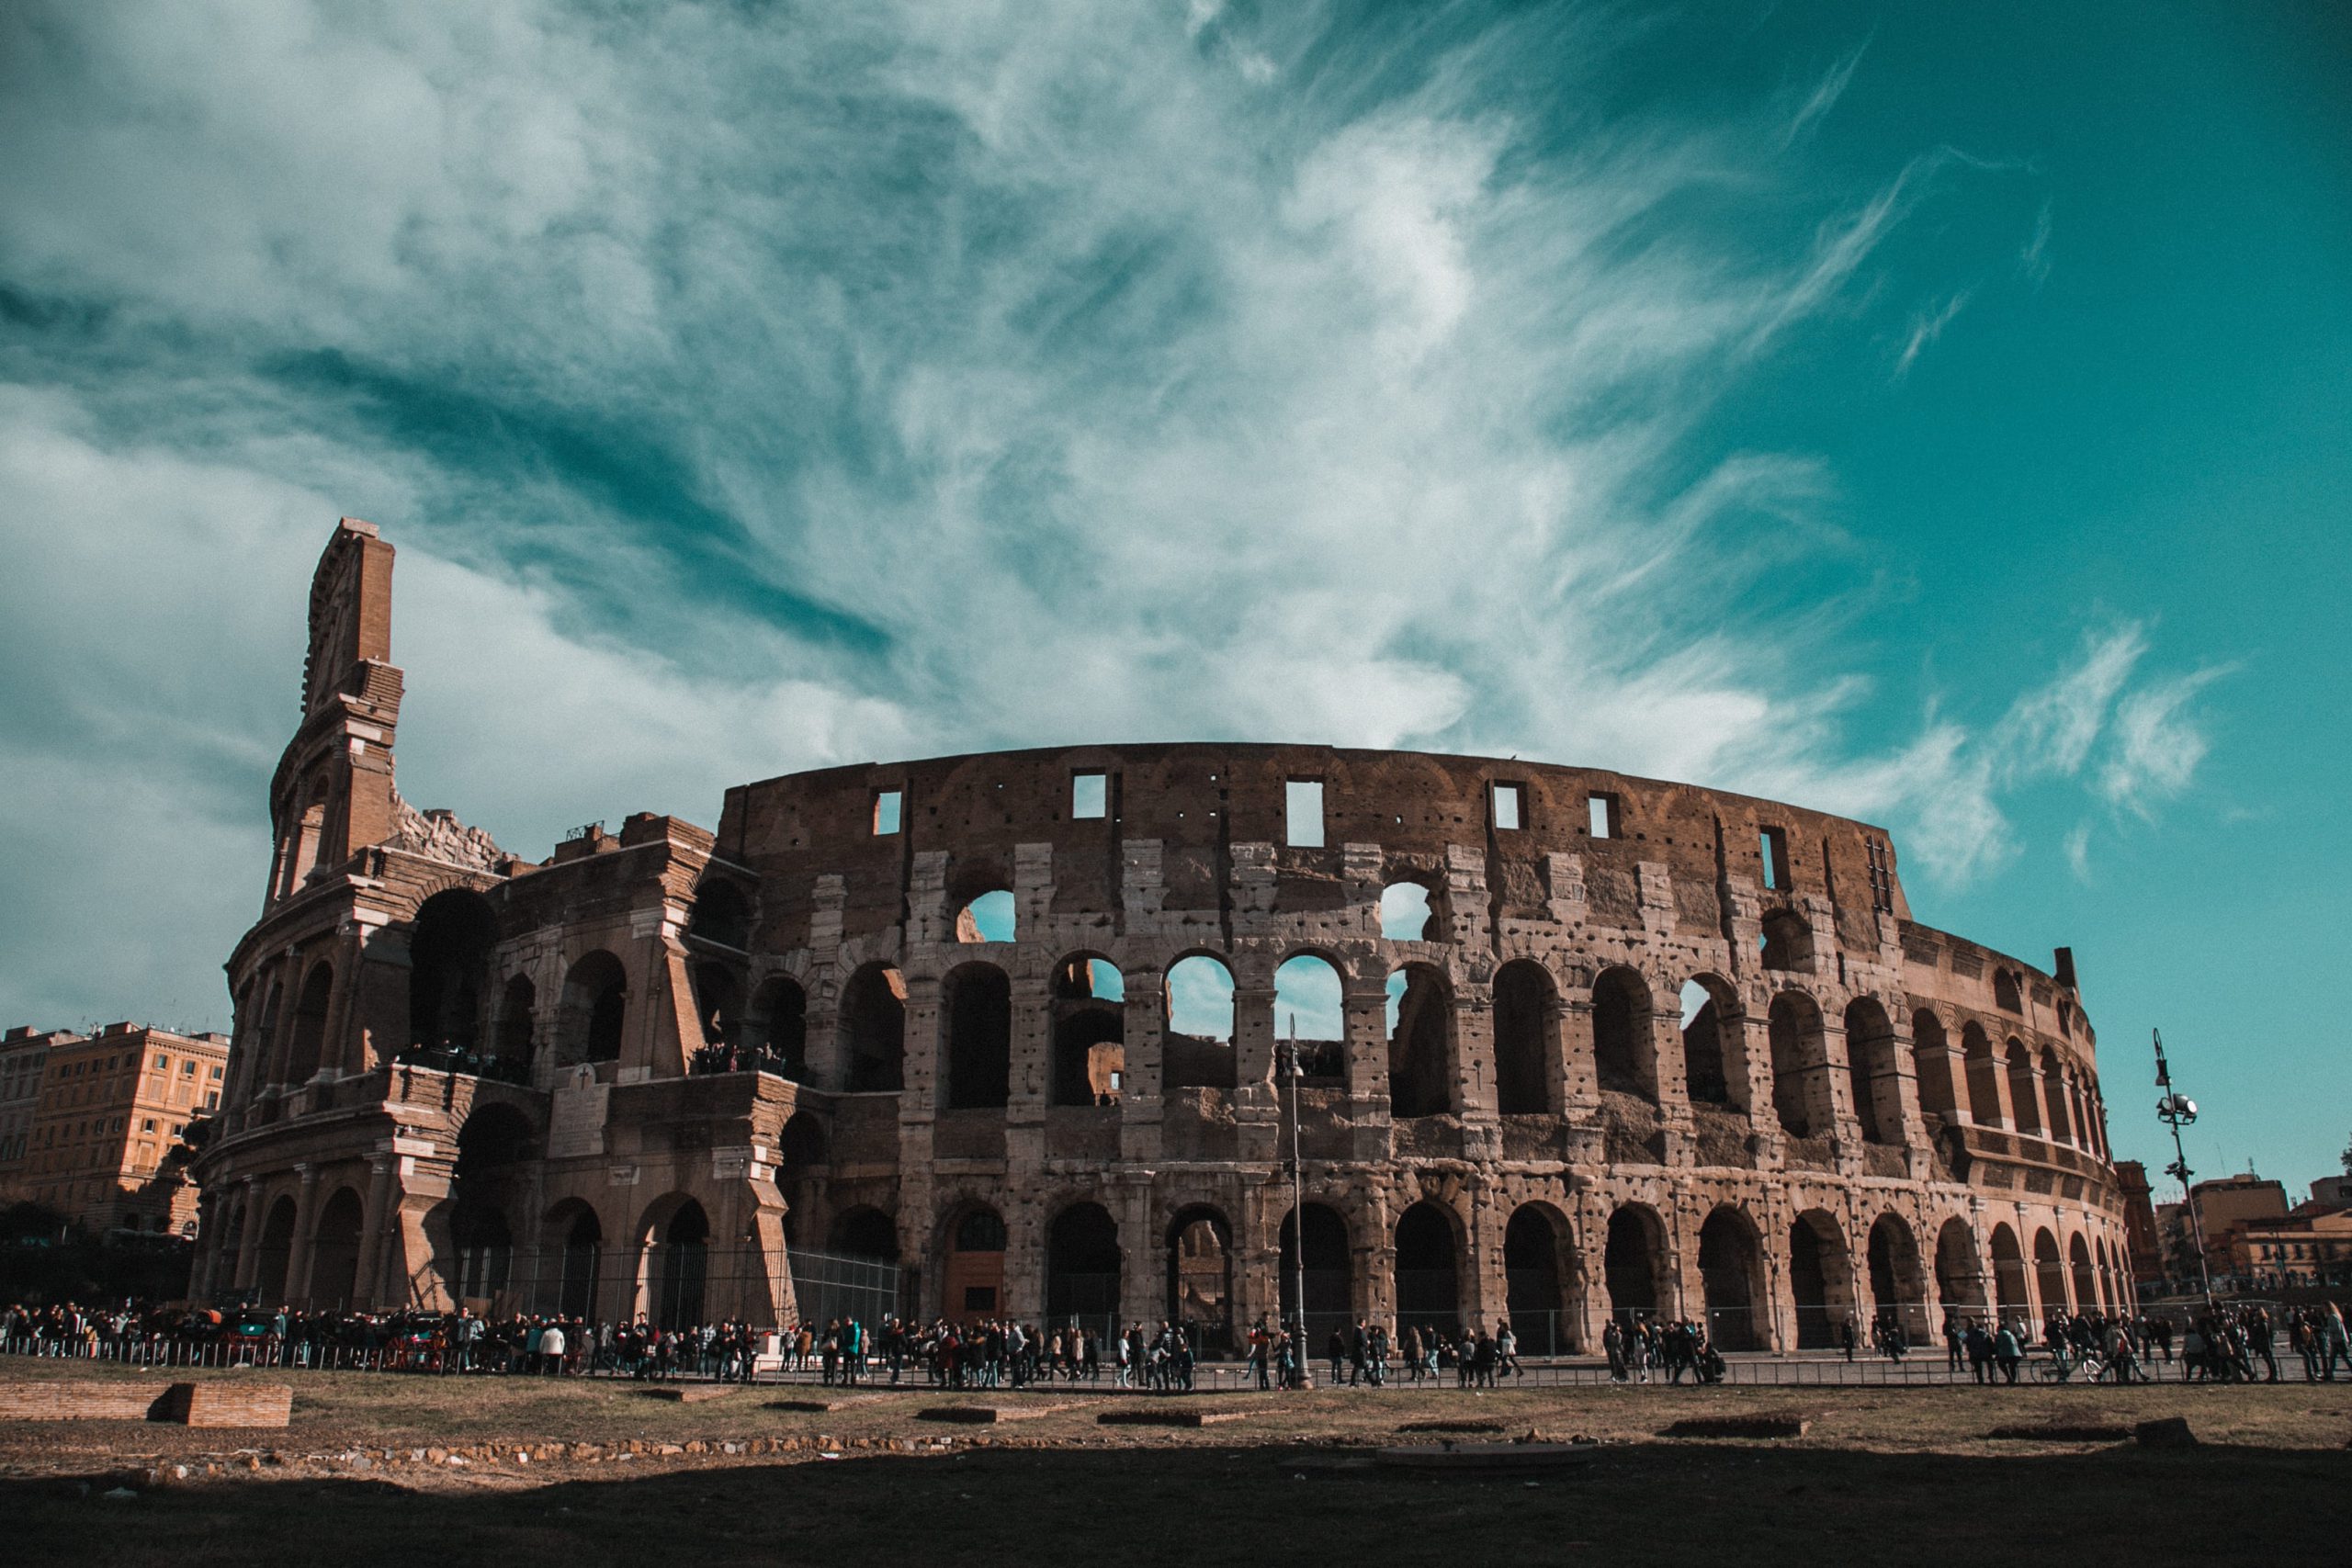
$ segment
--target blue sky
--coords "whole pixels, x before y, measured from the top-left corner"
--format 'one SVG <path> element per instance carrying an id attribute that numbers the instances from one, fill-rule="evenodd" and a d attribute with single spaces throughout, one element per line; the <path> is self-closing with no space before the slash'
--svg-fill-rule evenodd
<path id="1" fill-rule="evenodd" d="M 2160 1025 L 2206 1114 L 2191 1161 L 2309 1180 L 2352 1135 L 2341 1010 L 2323 1005 L 2346 937 L 2346 515 L 2352 468 L 2352 24 L 2326 5 L 2114 6 L 949 5 L 152 6 L 17 5 L 0 26 L 0 599 L 9 654 L 0 694 L 0 1011 L 8 1021 L 226 1021 L 219 963 L 260 901 L 266 777 L 295 716 L 305 577 L 336 514 L 376 520 L 401 548 L 395 657 L 410 670 L 401 784 L 537 856 L 571 824 L 650 807 L 711 821 L 725 784 L 808 765 L 1075 739 L 1284 739 L 1529 755 L 1752 790 L 1886 822 L 1917 915 L 2036 961 L 2075 948 L 2123 1154 L 2155 1157 L 2146 1033 Z"/>

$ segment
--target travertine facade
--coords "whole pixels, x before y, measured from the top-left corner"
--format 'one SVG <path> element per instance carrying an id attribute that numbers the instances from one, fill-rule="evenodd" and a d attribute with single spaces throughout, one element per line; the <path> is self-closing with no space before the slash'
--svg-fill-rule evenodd
<path id="1" fill-rule="evenodd" d="M 1795 807 L 1601 772 L 1476 759 L 1295 746 L 1085 746 L 824 770 L 731 789 L 714 833 L 663 817 L 586 830 L 533 865 L 392 789 L 401 674 L 389 663 L 390 550 L 366 524 L 343 524 L 317 574 L 304 720 L 272 789 L 278 852 L 265 913 L 229 962 L 238 1016 L 229 1111 L 204 1166 L 208 1281 L 271 1298 L 779 1317 L 795 1311 L 790 1247 L 902 1259 L 921 1311 L 1250 1322 L 1289 1291 L 1290 1113 L 1299 1120 L 1309 1313 L 1515 1322 L 1531 1348 L 1592 1345 L 1610 1309 L 1708 1316 L 1725 1345 L 1794 1345 L 1892 1313 L 1920 1332 L 1962 1311 L 2114 1304 L 2128 1292 L 2090 1030 L 2064 951 L 2051 974 L 1912 921 L 1884 832 Z M 1281 1031 L 1345 1034 L 1299 1050 L 1303 1080 L 1277 1073 Z"/>

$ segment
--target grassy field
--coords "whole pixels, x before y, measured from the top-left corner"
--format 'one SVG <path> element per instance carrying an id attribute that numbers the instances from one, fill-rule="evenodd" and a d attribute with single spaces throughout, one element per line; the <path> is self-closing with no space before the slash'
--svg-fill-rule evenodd
<path id="1" fill-rule="evenodd" d="M 945 1426 L 916 1419 L 922 1407 L 987 1400 L 914 1390 L 820 1415 L 768 1408 L 805 1391 L 746 1390 L 693 1405 L 656 1402 L 631 1386 L 354 1375 L 297 1376 L 294 1427 L 277 1433 L 220 1433 L 98 1421 L 0 1426 L 0 1497 L 19 1562 L 413 1563 L 422 1558 L 558 1564 L 671 1562 L 1214 1564 L 1291 1561 L 1468 1564 L 1528 1562 L 1988 1563 L 2352 1562 L 2352 1385 L 2254 1388 L 1805 1390 L 1594 1389 L 1216 1396 L 1197 1403 L 1243 1418 L 1195 1430 L 1104 1427 L 1095 1417 L 1124 1402 L 1081 1387 L 1019 1404 L 1083 1402 L 1002 1426 Z M 1596 1439 L 1588 1463 L 1543 1477 L 1405 1474 L 1347 1463 L 1424 1420 L 1491 1422 L 1501 1435 Z M 1992 1438 L 1996 1426 L 2121 1422 L 2185 1415 L 2202 1442 L 2188 1450 Z M 1804 1438 L 1773 1442 L 1661 1440 L 1661 1428 L 1687 1416 L 1800 1413 L 1813 1423 Z M 93 1376 L 89 1370 L 17 1364 L 0 1376 Z M 727 1455 L 722 1447 L 790 1439 L 790 1452 Z M 598 1446 L 594 1461 L 549 1456 L 553 1443 Z M 104 1495 L 124 1475 L 134 1479 L 135 1500 Z M 454 1448 L 476 1456 L 461 1467 L 430 1458 Z M 533 1445 L 537 1462 L 517 1462 L 507 1446 Z M 148 1484 L 183 1464 L 187 1483 Z"/>

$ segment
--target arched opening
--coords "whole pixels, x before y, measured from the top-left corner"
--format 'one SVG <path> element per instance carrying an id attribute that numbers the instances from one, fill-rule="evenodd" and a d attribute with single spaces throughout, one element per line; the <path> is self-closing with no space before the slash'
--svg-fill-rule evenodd
<path id="1" fill-rule="evenodd" d="M 1606 970 L 1596 979 L 1592 991 L 1592 1023 L 1597 1079 L 1601 1091 L 1631 1094 L 1653 1100 L 1657 1098 L 1655 1053 L 1650 990 L 1646 982 L 1635 971 L 1621 967 Z"/>
<path id="2" fill-rule="evenodd" d="M 1510 1321 L 1522 1354 L 1546 1356 L 1567 1352 L 1576 1339 L 1577 1313 L 1570 1260 L 1576 1255 L 1566 1217 L 1546 1203 L 1530 1202 L 1516 1209 L 1507 1222 L 1504 1239 L 1506 1299 Z"/>
<path id="3" fill-rule="evenodd" d="M 1121 972 L 1106 960 L 1081 955 L 1065 960 L 1057 970 L 1053 997 L 1053 1103 L 1065 1106 L 1100 1106 L 1116 1103 L 1123 1096 L 1125 1078 L 1124 1016 L 1125 985 Z"/>
<path id="4" fill-rule="evenodd" d="M 2050 1135 L 2053 1142 L 2073 1143 L 2073 1120 L 2068 1102 L 2068 1086 L 2054 1051 L 2045 1047 L 2041 1053 L 2040 1076 L 2048 1106 Z"/>
<path id="5" fill-rule="evenodd" d="M 1911 1025 L 1919 1103 L 1923 1112 L 1956 1118 L 1958 1101 L 1953 1081 L 1946 1032 L 1935 1012 L 1923 1009 L 1916 1010 Z"/>
<path id="6" fill-rule="evenodd" d="M 2030 1314 L 2028 1284 L 2023 1256 L 2016 1235 L 2006 1224 L 1996 1224 L 1991 1238 L 1996 1307 L 2000 1321 L 2019 1323 Z"/>
<path id="7" fill-rule="evenodd" d="M 1609 1222 L 1604 1252 L 1604 1273 L 1611 1314 L 1625 1329 L 1641 1321 L 1657 1319 L 1667 1294 L 1664 1286 L 1665 1248 L 1663 1224 L 1655 1212 L 1644 1205 L 1625 1205 L 1612 1212 Z"/>
<path id="8" fill-rule="evenodd" d="M 477 1049 L 483 998 L 491 956 L 498 938 L 496 917 L 488 900 L 477 891 L 450 887 L 425 899 L 417 911 L 410 942 L 410 1043 L 470 1055 Z"/>
<path id="9" fill-rule="evenodd" d="M 981 893 L 966 903 L 959 910 L 954 930 L 957 942 L 967 944 L 1012 942 L 1016 939 L 1017 908 L 1013 895 L 1010 889 L 997 888 Z"/>
<path id="10" fill-rule="evenodd" d="M 1551 977 L 1540 964 L 1522 959 L 1502 964 L 1493 982 L 1493 1025 L 1498 1111 L 1503 1115 L 1556 1113 L 1560 1105 L 1555 1028 L 1556 997 Z"/>
<path id="11" fill-rule="evenodd" d="M 1955 1314 L 1965 1317 L 1980 1314 L 1984 1307 L 1984 1273 L 1973 1232 L 1966 1222 L 1957 1218 L 1946 1221 L 1938 1233 L 1935 1269 L 1939 1302 L 1949 1323 Z"/>
<path id="12" fill-rule="evenodd" d="M 896 1222 L 891 1216 L 868 1204 L 852 1207 L 835 1218 L 829 1234 L 828 1250 L 837 1255 L 895 1263 L 899 1259 L 899 1242 Z"/>
<path id="13" fill-rule="evenodd" d="M 513 1237 L 509 1216 L 522 1194 L 515 1190 L 528 1152 L 532 1127 L 524 1113 L 509 1104 L 478 1104 L 459 1129 L 451 1187 L 451 1237 L 457 1251 L 456 1267 L 448 1271 L 459 1300 L 475 1303 L 477 1312 L 494 1312 L 503 1305 L 495 1299 L 508 1287 L 512 1270 Z"/>
<path id="14" fill-rule="evenodd" d="M 942 1269 L 943 1314 L 960 1323 L 992 1316 L 1002 1310 L 1001 1293 L 1007 1237 L 1004 1224 L 995 1210 L 976 1205 L 958 1212 L 946 1228 L 946 1248 Z"/>
<path id="15" fill-rule="evenodd" d="M 1389 1089 L 1392 1116 L 1407 1118 L 1446 1114 L 1454 1109 L 1453 998 L 1441 971 L 1430 965 L 1413 964 L 1393 973 L 1389 979 Z"/>
<path id="16" fill-rule="evenodd" d="M 1322 1345 L 1331 1330 L 1351 1321 L 1350 1240 L 1346 1222 L 1336 1209 L 1310 1201 L 1304 1209 L 1305 1329 L 1309 1348 Z M 1298 1322 L 1300 1315 L 1299 1285 L 1299 1215 L 1295 1212 L 1283 1217 L 1279 1237 L 1279 1299 L 1285 1322 Z"/>
<path id="17" fill-rule="evenodd" d="M 354 1307 L 363 1219 L 363 1204 L 359 1194 L 348 1186 L 336 1190 L 322 1209 L 313 1234 L 309 1302 L 313 1310 L 345 1312 Z"/>
<path id="18" fill-rule="evenodd" d="M 1231 1226 L 1223 1213 L 1204 1204 L 1182 1209 L 1172 1220 L 1167 1233 L 1167 1314 L 1170 1322 L 1190 1325 L 1197 1345 L 1227 1348 L 1233 1341 L 1231 1271 L 1232 1262 Z"/>
<path id="19" fill-rule="evenodd" d="M 1927 1333 L 1926 1303 L 1917 1243 L 1908 1224 L 1899 1216 L 1891 1213 L 1882 1215 L 1873 1224 L 1867 1243 L 1867 1263 L 1874 1325 L 1898 1325 L 1910 1336 Z"/>
<path id="20" fill-rule="evenodd" d="M 729 966 L 708 959 L 694 964 L 690 976 L 702 1044 L 715 1054 L 707 1066 L 710 1067 L 726 1067 L 729 1064 L 722 1054 L 741 1041 L 741 987 Z"/>
<path id="21" fill-rule="evenodd" d="M 903 1088 L 904 1032 L 906 985 L 898 969 L 883 964 L 868 964 L 855 971 L 843 992 L 840 1018 L 850 1092 L 896 1092 Z"/>
<path id="22" fill-rule="evenodd" d="M 700 1202 L 689 1198 L 680 1202 L 664 1224 L 659 1226 L 650 1284 L 653 1324 L 662 1329 L 693 1327 L 703 1322 L 708 1268 L 709 1221 Z"/>
<path id="23" fill-rule="evenodd" d="M 1419 882 L 1404 881 L 1390 884 L 1383 889 L 1379 903 L 1381 934 L 1385 940 L 1412 942 L 1442 940 L 1438 931 L 1430 890 Z"/>
<path id="24" fill-rule="evenodd" d="M 1699 1252 L 1709 1337 L 1718 1348 L 1730 1352 L 1761 1348 L 1763 1338 L 1757 1318 L 1758 1305 L 1767 1299 L 1762 1271 L 1761 1249 L 1754 1225 L 1742 1212 L 1721 1205 L 1711 1213 L 1701 1228 Z"/>
<path id="25" fill-rule="evenodd" d="M 257 1301 L 265 1306 L 287 1304 L 288 1269 L 296 1221 L 296 1202 L 290 1196 L 280 1196 L 270 1207 L 258 1243 L 254 1286 Z"/>
<path id="26" fill-rule="evenodd" d="M 271 1076 L 282 1066 L 281 1053 L 287 1044 L 280 1032 L 285 989 L 282 981 L 273 980 L 267 992 L 251 1049 L 254 1057 L 246 1068 L 246 1077 L 269 1082 L 281 1081 Z"/>
<path id="27" fill-rule="evenodd" d="M 1981 1128 L 2001 1126 L 1999 1072 L 1989 1040 L 1980 1026 L 1972 1021 L 1963 1029 L 1963 1061 L 1968 1083 L 1971 1121 Z"/>
<path id="28" fill-rule="evenodd" d="M 1804 992 L 1784 991 L 1773 998 L 1769 1016 L 1774 1108 L 1782 1130 L 1792 1138 L 1826 1135 L 1833 1128 L 1823 1021 L 1818 1006 Z"/>
<path id="29" fill-rule="evenodd" d="M 1813 934 L 1810 923 L 1792 910 L 1779 909 L 1767 914 L 1762 919 L 1759 939 L 1759 959 L 1762 968 L 1782 971 L 1811 971 L 1813 957 Z"/>
<path id="30" fill-rule="evenodd" d="M 1880 1003 L 1866 997 L 1849 1002 L 1844 1016 L 1850 1089 L 1856 1115 L 1865 1142 L 1898 1145 L 1903 1142 L 1903 1118 L 1898 1056 L 1891 1021 Z"/>
<path id="31" fill-rule="evenodd" d="M 2015 1127 L 2018 1132 L 2040 1134 L 2042 1125 L 2039 1107 L 2039 1099 L 2030 1055 L 2020 1042 L 2013 1038 L 2007 1042 L 2005 1055 Z"/>
<path id="32" fill-rule="evenodd" d="M 699 886 L 689 916 L 687 936 L 737 951 L 749 949 L 752 919 L 750 903 L 743 890 L 730 880 L 713 876 Z"/>
<path id="33" fill-rule="evenodd" d="M 536 987 L 527 976 L 517 973 L 509 979 L 502 993 L 496 1033 L 495 1060 L 505 1070 L 499 1075 L 518 1080 L 526 1077 L 534 1053 Z"/>
<path id="34" fill-rule="evenodd" d="M 1840 1227 L 1828 1213 L 1816 1210 L 1799 1214 L 1791 1226 L 1789 1263 L 1791 1291 L 1796 1316 L 1797 1348 L 1829 1348 L 1840 1343 L 1842 1332 L 1854 1317 L 1848 1249 Z"/>
<path id="35" fill-rule="evenodd" d="M 615 1061 L 621 1055 L 627 1005 L 628 975 L 620 961 L 607 951 L 595 950 L 573 964 L 564 983 L 560 1017 L 559 1063 L 562 1066 Z"/>
<path id="36" fill-rule="evenodd" d="M 1119 1311 L 1122 1259 L 1115 1222 L 1102 1205 L 1083 1201 L 1059 1213 L 1047 1229 L 1046 1299 L 1047 1322 L 1056 1325 L 1077 1323 L 1105 1333 L 1114 1330 Z"/>
<path id="37" fill-rule="evenodd" d="M 2034 1258 L 2037 1292 L 2041 1318 L 2045 1321 L 2069 1310 L 2068 1280 L 2059 1245 L 2050 1230 L 2038 1229 L 2034 1238 Z"/>
<path id="38" fill-rule="evenodd" d="M 1337 1078 L 1343 1073 L 1345 1023 L 1341 979 L 1337 968 L 1324 958 L 1308 953 L 1287 958 L 1275 971 L 1274 1021 L 1276 1041 L 1295 1043 L 1301 1070 L 1310 1077 Z"/>
<path id="39" fill-rule="evenodd" d="M 312 967 L 304 980 L 294 1016 L 287 1082 L 300 1086 L 318 1074 L 322 1066 L 334 979 L 332 964 L 322 963 Z"/>
<path id="40" fill-rule="evenodd" d="M 1399 1218 L 1395 1231 L 1395 1283 L 1398 1333 L 1411 1327 L 1457 1332 L 1463 1324 L 1457 1265 L 1456 1218 L 1452 1213 L 1430 1199 L 1414 1202 Z"/>
<path id="41" fill-rule="evenodd" d="M 597 1309 L 604 1239 L 601 1224 L 594 1208 L 575 1198 L 559 1205 L 549 1213 L 542 1233 L 557 1239 L 560 1248 L 557 1277 L 557 1311 L 564 1316 L 593 1320 Z"/>
<path id="42" fill-rule="evenodd" d="M 2022 1012 L 2020 987 L 2016 974 L 2007 969 L 1996 969 L 1994 976 L 1994 987 L 1996 1006 L 2002 1010 L 2014 1013 Z"/>
<path id="43" fill-rule="evenodd" d="M 756 1066 L 797 1083 L 808 1083 L 807 1034 L 808 997 L 803 987 L 791 976 L 777 975 L 762 983 L 746 1015 L 744 1027 L 748 1043 L 754 1049 Z"/>
<path id="44" fill-rule="evenodd" d="M 953 969 L 943 983 L 944 1062 L 944 1105 L 948 1110 L 1003 1108 L 1009 1101 L 1012 989 L 1005 973 L 989 964 L 974 963 Z"/>
<path id="45" fill-rule="evenodd" d="M 1733 1103 L 1727 1064 L 1737 1046 L 1740 1010 L 1734 989 L 1714 976 L 1695 976 L 1685 983 L 1680 991 L 1681 1027 L 1688 1100 L 1695 1103 L 1728 1106 Z"/>
<path id="46" fill-rule="evenodd" d="M 1195 953 L 1181 959 L 1166 970 L 1162 992 L 1165 1028 L 1162 1054 L 1162 1080 L 1165 1089 L 1193 1088 L 1232 1089 L 1237 1080 L 1234 1044 L 1234 983 L 1230 971 L 1216 958 Z"/>
<path id="47" fill-rule="evenodd" d="M 2075 1309 L 2079 1312 L 2088 1312 L 2102 1297 L 2088 1246 L 2079 1232 L 2071 1238 L 2069 1248 Z"/>

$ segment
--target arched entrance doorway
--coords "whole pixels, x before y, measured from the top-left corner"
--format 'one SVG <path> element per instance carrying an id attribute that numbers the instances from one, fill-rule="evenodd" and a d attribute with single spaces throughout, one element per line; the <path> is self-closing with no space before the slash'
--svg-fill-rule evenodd
<path id="1" fill-rule="evenodd" d="M 1996 1303 L 1999 1319 L 2006 1323 L 2022 1323 L 2030 1314 L 2026 1272 L 2022 1253 L 2016 1235 L 2006 1224 L 1995 1225 L 1991 1239 Z"/>
<path id="2" fill-rule="evenodd" d="M 1231 1226 L 1222 1213 L 1209 1206 L 1194 1206 L 1180 1212 L 1171 1222 L 1167 1235 L 1167 1314 L 1171 1322 L 1189 1325 L 1196 1347 L 1227 1348 L 1232 1343 Z"/>
<path id="3" fill-rule="evenodd" d="M 296 1220 L 296 1203 L 291 1197 L 281 1196 L 273 1203 L 266 1216 L 258 1246 L 254 1284 L 256 1304 L 271 1308 L 286 1303 L 288 1268 Z"/>
<path id="4" fill-rule="evenodd" d="M 1862 1325 L 1853 1324 L 1849 1263 L 1846 1244 L 1834 1218 L 1819 1210 L 1800 1214 L 1791 1227 L 1789 1262 L 1791 1291 L 1796 1314 L 1797 1348 L 1831 1348 L 1842 1343 L 1842 1333 L 1851 1324 L 1859 1337 Z"/>
<path id="5" fill-rule="evenodd" d="M 1102 1206 L 1090 1201 L 1074 1204 L 1057 1216 L 1047 1231 L 1046 1299 L 1048 1325 L 1057 1326 L 1074 1323 L 1105 1334 L 1115 1331 L 1119 1308 L 1122 1260 L 1115 1222 Z"/>
<path id="6" fill-rule="evenodd" d="M 1907 1224 L 1894 1213 L 1882 1215 L 1873 1225 L 1868 1240 L 1867 1259 L 1874 1324 L 1894 1323 L 1907 1337 L 1916 1339 L 1929 1332 L 1917 1243 Z"/>
<path id="7" fill-rule="evenodd" d="M 1757 1305 L 1766 1299 L 1761 1269 L 1761 1251 L 1753 1224 L 1743 1213 L 1721 1206 L 1710 1214 L 1700 1233 L 1699 1260 L 1704 1291 L 1707 1333 L 1717 1348 L 1729 1352 L 1761 1348 L 1763 1338 L 1757 1323 Z"/>
<path id="8" fill-rule="evenodd" d="M 1627 1205 L 1615 1210 L 1610 1217 L 1604 1253 L 1604 1271 L 1611 1314 L 1622 1327 L 1629 1330 L 1638 1322 L 1658 1318 L 1665 1293 L 1661 1287 L 1664 1251 L 1662 1224 L 1655 1212 L 1643 1205 Z"/>
<path id="9" fill-rule="evenodd" d="M 556 1308 L 562 1316 L 593 1319 L 596 1311 L 603 1242 L 601 1224 L 594 1211 L 582 1201 L 573 1200 L 558 1207 L 550 1215 L 546 1228 L 560 1247 L 557 1274 Z"/>
<path id="10" fill-rule="evenodd" d="M 1577 1338 L 1577 1314 L 1568 1260 L 1575 1256 L 1566 1218 L 1547 1204 L 1532 1202 L 1514 1210 L 1506 1226 L 1504 1241 L 1507 1304 L 1511 1325 L 1521 1355 L 1551 1356 L 1571 1350 Z"/>
<path id="11" fill-rule="evenodd" d="M 652 1321 L 660 1329 L 683 1328 L 697 1325 L 703 1321 L 708 1269 L 709 1223 L 704 1208 L 695 1200 L 686 1199 L 673 1212 L 666 1223 L 658 1227 L 658 1241 L 652 1250 L 652 1272 L 649 1282 Z"/>
<path id="12" fill-rule="evenodd" d="M 948 1243 L 942 1272 L 942 1315 L 965 1324 L 995 1315 L 1001 1311 L 1006 1229 L 1001 1216 L 991 1208 L 971 1207 L 957 1215 L 948 1231 Z"/>
<path id="13" fill-rule="evenodd" d="M 1319 1347 L 1333 1328 L 1351 1320 L 1350 1240 L 1345 1221 L 1338 1212 L 1327 1205 L 1310 1201 L 1305 1205 L 1305 1303 L 1304 1321 L 1308 1347 Z M 1300 1320 L 1298 1216 L 1295 1213 L 1284 1217 L 1280 1235 L 1278 1294 L 1285 1323 Z"/>
<path id="14" fill-rule="evenodd" d="M 363 1217 L 363 1202 L 356 1190 L 347 1187 L 338 1190 L 322 1207 L 313 1235 L 309 1300 L 313 1310 L 347 1311 L 354 1305 Z"/>
<path id="15" fill-rule="evenodd" d="M 1441 1329 L 1450 1336 L 1458 1334 L 1463 1326 L 1457 1267 L 1456 1222 L 1451 1212 L 1425 1199 L 1408 1209 L 1396 1224 L 1395 1275 L 1397 1328 L 1400 1337 L 1407 1328 Z"/>

